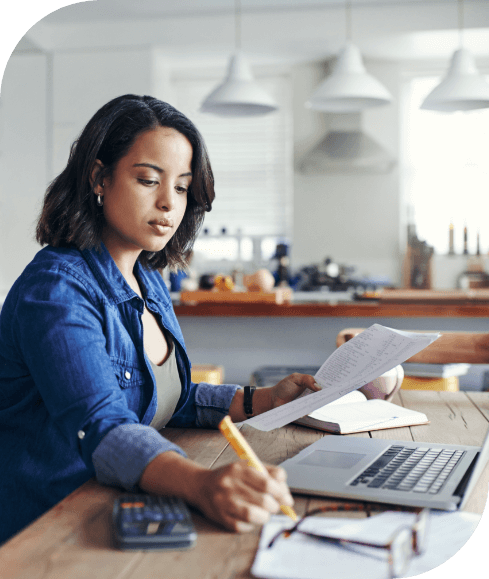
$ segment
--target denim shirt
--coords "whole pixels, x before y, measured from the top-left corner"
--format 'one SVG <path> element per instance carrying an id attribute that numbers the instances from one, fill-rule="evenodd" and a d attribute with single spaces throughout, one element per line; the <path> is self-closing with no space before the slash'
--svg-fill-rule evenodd
<path id="1" fill-rule="evenodd" d="M 0 314 L 0 445 L 3 469 L 0 485 L 0 543 L 48 509 L 94 475 L 100 482 L 134 490 L 147 464 L 160 453 L 171 450 L 184 454 L 182 450 L 149 426 L 157 407 L 157 390 L 151 366 L 144 352 L 141 316 L 145 305 L 173 338 L 182 388 L 181 396 L 169 426 L 214 428 L 227 411 L 238 386 L 191 383 L 190 365 L 181 331 L 173 310 L 169 293 L 160 273 L 143 268 L 137 261 L 134 271 L 143 292 L 144 302 L 128 285 L 103 244 L 100 251 L 46 247 L 40 251 L 11 288 Z"/>

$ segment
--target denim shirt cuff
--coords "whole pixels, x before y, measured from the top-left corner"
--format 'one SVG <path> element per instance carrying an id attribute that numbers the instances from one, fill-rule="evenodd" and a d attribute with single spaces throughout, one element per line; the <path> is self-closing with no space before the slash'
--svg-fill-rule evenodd
<path id="1" fill-rule="evenodd" d="M 102 440 L 98 445 L 92 455 L 92 459 L 97 479 L 100 483 L 113 486 L 119 486 L 129 491 L 135 492 L 139 490 L 138 483 L 146 467 L 157 455 L 170 450 L 186 456 L 183 450 L 163 437 L 154 428 L 139 424 L 122 424 L 112 429 Z"/>
<path id="2" fill-rule="evenodd" d="M 217 428 L 219 423 L 228 413 L 233 397 L 240 386 L 236 385 L 216 385 L 203 382 L 198 384 L 195 396 L 195 401 L 197 416 L 197 426 L 205 428 Z"/>

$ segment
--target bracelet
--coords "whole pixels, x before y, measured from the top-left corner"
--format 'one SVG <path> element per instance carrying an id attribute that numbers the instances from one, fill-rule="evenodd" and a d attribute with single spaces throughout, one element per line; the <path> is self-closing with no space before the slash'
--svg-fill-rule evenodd
<path id="1" fill-rule="evenodd" d="M 249 418 L 253 415 L 253 407 L 252 403 L 253 395 L 255 391 L 255 387 L 248 386 L 244 386 L 244 411 L 245 415 Z"/>

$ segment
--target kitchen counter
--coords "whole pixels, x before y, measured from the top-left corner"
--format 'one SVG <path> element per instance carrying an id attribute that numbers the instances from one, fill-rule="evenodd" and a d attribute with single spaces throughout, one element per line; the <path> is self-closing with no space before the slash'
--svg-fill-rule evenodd
<path id="1" fill-rule="evenodd" d="M 459 304 L 395 303 L 382 303 L 378 301 L 322 301 L 302 303 L 294 301 L 288 304 L 279 305 L 271 303 L 201 303 L 193 305 L 183 305 L 175 304 L 175 312 L 178 318 L 192 316 L 229 317 L 355 317 L 408 318 L 482 318 L 489 317 L 489 304 L 463 303 Z"/>
<path id="2" fill-rule="evenodd" d="M 203 301 L 199 303 L 186 302 L 180 303 L 178 293 L 172 295 L 177 316 L 300 317 L 312 317 L 417 318 L 484 318 L 489 316 L 489 290 L 419 290 L 385 289 L 380 292 L 367 294 L 362 298 L 356 298 L 354 292 L 330 292 L 326 291 L 304 292 L 293 292 L 290 300 L 282 303 L 251 301 Z"/>

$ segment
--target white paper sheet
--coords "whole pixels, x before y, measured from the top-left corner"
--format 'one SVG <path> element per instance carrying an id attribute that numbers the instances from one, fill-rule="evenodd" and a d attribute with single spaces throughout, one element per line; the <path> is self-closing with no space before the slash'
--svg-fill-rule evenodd
<path id="1" fill-rule="evenodd" d="M 299 398 L 289 403 L 249 419 L 245 423 L 259 430 L 266 431 L 281 427 L 315 410 L 368 383 L 406 360 L 429 345 L 441 335 L 434 333 L 421 333 L 405 332 L 375 324 L 344 344 L 334 352 L 324 363 L 314 377 L 323 390 Z"/>
<path id="2" fill-rule="evenodd" d="M 263 528 L 258 550 L 251 571 L 254 576 L 269 579 L 323 579 L 328 576 L 338 579 L 386 579 L 388 575 L 387 551 L 365 547 L 341 546 L 322 543 L 316 539 L 298 535 L 279 539 L 271 549 L 266 548 L 270 540 L 281 528 L 290 528 L 293 523 L 284 516 L 275 516 Z M 440 512 L 431 512 L 428 524 L 427 547 L 424 554 L 413 558 L 404 577 L 412 577 L 431 570 L 442 564 L 458 552 L 472 535 L 480 519 L 479 515 L 461 512 L 450 513 Z M 305 528 L 309 530 L 338 537 L 362 540 L 381 544 L 387 542 L 397 528 L 404 525 L 410 525 L 414 519 L 415 514 L 404 512 L 388 512 L 365 519 L 353 519 L 347 520 L 340 518 L 314 517 L 304 522 Z"/>

